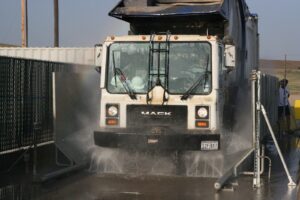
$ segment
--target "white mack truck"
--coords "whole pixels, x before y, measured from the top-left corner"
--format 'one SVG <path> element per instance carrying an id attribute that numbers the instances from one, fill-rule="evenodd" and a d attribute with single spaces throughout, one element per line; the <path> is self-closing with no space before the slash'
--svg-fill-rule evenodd
<path id="1" fill-rule="evenodd" d="M 258 66 L 258 43 L 257 16 L 250 13 L 246 4 L 245 0 L 122 0 L 109 14 L 130 23 L 129 35 L 123 36 L 109 36 L 103 44 L 101 55 L 98 59 L 101 81 L 100 85 L 101 95 L 100 121 L 99 129 L 94 131 L 95 145 L 106 147 L 137 149 L 174 150 L 199 150 L 204 151 L 221 149 L 223 135 L 229 134 L 236 121 L 236 98 L 238 90 L 248 90 L 248 79 L 251 71 Z"/>

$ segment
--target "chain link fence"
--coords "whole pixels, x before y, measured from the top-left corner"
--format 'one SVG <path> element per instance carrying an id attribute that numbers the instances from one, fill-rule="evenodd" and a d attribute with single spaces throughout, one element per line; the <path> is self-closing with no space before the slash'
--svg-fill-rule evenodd
<path id="1" fill-rule="evenodd" d="M 57 63 L 4 57 L 0 57 L 0 155 L 12 150 L 32 145 L 35 138 L 37 143 L 42 143 L 54 140 L 53 139 L 53 110 L 52 87 L 52 72 L 63 72 L 74 71 L 75 68 L 81 66 L 76 66 L 69 64 Z M 35 129 L 38 129 L 37 134 L 34 134 Z"/>

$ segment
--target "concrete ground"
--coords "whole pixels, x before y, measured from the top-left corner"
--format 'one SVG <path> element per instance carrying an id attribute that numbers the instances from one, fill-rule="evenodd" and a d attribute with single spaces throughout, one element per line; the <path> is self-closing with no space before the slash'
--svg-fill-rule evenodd
<path id="1" fill-rule="evenodd" d="M 79 200 L 83 199 L 92 200 L 155 200 L 194 200 L 198 199 L 217 200 L 291 200 L 300 199 L 298 187 L 288 187 L 289 181 L 284 171 L 277 152 L 272 141 L 268 140 L 266 147 L 267 151 L 272 160 L 272 168 L 271 179 L 268 180 L 267 173 L 268 167 L 262 177 L 262 186 L 259 188 L 252 188 L 253 177 L 249 176 L 241 175 L 234 180 L 224 189 L 220 191 L 216 191 L 213 187 L 216 179 L 208 178 L 191 178 L 175 176 L 138 176 L 128 175 L 98 174 L 83 170 L 76 173 L 72 173 L 58 179 L 54 179 L 42 184 L 32 182 L 32 174 L 24 175 L 24 171 L 23 167 L 19 167 L 8 173 L 0 174 L 1 178 L 0 183 L 0 200 L 29 200 L 33 199 L 52 200 L 68 199 L 73 200 Z M 280 145 L 293 179 L 297 184 L 299 179 L 300 142 L 298 138 L 299 132 L 294 135 L 285 135 L 280 140 Z M 47 163 L 41 164 L 38 169 L 40 173 L 47 168 Z"/>

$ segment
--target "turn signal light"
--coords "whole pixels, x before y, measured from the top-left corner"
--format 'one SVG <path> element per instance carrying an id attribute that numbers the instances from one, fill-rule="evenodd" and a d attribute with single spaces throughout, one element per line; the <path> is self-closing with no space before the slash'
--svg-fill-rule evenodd
<path id="1" fill-rule="evenodd" d="M 114 126 L 118 125 L 118 119 L 106 119 L 106 124 L 110 126 Z"/>
<path id="2" fill-rule="evenodd" d="M 207 121 L 197 121 L 196 123 L 196 127 L 204 128 L 208 128 L 209 126 L 209 122 Z"/>

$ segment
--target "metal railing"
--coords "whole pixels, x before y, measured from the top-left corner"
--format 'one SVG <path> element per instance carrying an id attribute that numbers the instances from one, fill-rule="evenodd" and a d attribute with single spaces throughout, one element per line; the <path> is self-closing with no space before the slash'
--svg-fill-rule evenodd
<path id="1" fill-rule="evenodd" d="M 280 148 L 277 141 L 273 128 L 276 122 L 277 115 L 276 108 L 276 104 L 278 97 L 278 80 L 274 77 L 262 75 L 260 71 L 252 71 L 252 84 L 256 89 L 251 91 L 253 92 L 252 96 L 255 96 L 255 105 L 253 105 L 254 109 L 255 121 L 253 129 L 255 130 L 255 139 L 254 143 L 255 149 L 254 168 L 253 187 L 257 188 L 261 188 L 261 178 L 260 180 L 261 170 L 261 159 L 262 157 L 260 152 L 261 150 L 261 139 L 269 132 L 275 145 L 281 161 L 283 165 L 284 169 L 289 180 L 288 186 L 295 187 L 296 185 L 291 176 L 288 168 L 284 159 Z M 269 113 L 265 112 L 269 108 Z M 263 117 L 265 122 L 263 124 Z"/>

